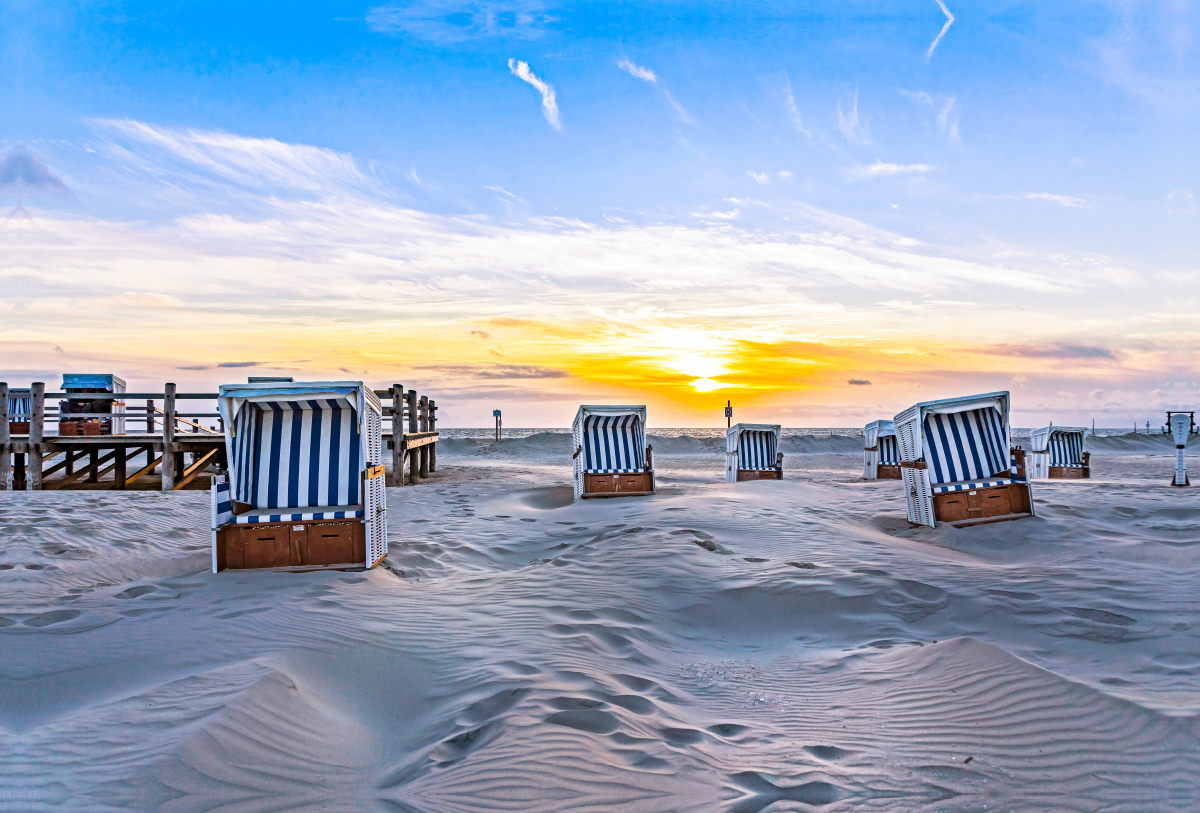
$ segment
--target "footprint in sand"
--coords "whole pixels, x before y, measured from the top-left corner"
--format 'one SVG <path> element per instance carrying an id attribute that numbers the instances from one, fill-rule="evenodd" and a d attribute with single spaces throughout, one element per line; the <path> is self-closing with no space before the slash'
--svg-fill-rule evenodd
<path id="1" fill-rule="evenodd" d="M 916 581 L 901 580 L 897 582 L 896 586 L 878 595 L 875 600 L 876 605 L 886 612 L 907 622 L 912 623 L 947 607 L 949 595 L 939 588 Z"/>

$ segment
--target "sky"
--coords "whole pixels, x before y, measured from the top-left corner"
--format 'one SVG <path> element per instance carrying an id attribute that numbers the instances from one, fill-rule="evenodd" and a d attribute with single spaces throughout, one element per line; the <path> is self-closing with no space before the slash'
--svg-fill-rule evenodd
<path id="1" fill-rule="evenodd" d="M 256 374 L 403 384 L 437 400 L 443 426 L 489 426 L 498 407 L 510 427 L 568 427 L 579 403 L 648 404 L 651 426 L 719 426 L 728 400 L 737 420 L 848 427 L 891 416 L 920 400 L 1009 389 L 1017 426 L 1162 424 L 1165 409 L 1195 409 L 1200 398 L 1200 232 L 1196 196 L 1200 191 L 1200 4 L 1179 2 L 1019 2 L 545 3 L 539 2 L 69 3 L 0 0 L 0 379 L 16 387 L 69 372 L 116 372 L 137 389 L 208 390 Z"/>

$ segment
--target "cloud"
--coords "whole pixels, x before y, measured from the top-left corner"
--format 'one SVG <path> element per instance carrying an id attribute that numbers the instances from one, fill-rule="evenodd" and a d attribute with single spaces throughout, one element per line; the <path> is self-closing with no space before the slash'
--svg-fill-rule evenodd
<path id="1" fill-rule="evenodd" d="M 873 383 L 871 381 L 863 379 L 849 379 L 847 382 L 848 385 L 855 386 L 869 386 Z"/>
<path id="2" fill-rule="evenodd" d="M 618 68 L 628 73 L 634 77 L 655 85 L 661 92 L 665 100 L 681 122 L 695 125 L 695 121 L 682 105 L 676 100 L 654 72 L 623 57 L 617 63 Z"/>
<path id="3" fill-rule="evenodd" d="M 1112 350 L 1103 347 L 1065 342 L 1054 342 L 1040 345 L 1023 345 L 1003 344 L 979 350 L 984 354 L 1028 358 L 1041 358 L 1071 360 L 1099 359 L 1116 360 L 1117 356 Z"/>
<path id="4" fill-rule="evenodd" d="M 548 6 L 536 0 L 510 0 L 506 2 L 462 2 L 458 0 L 420 0 L 403 6 L 395 5 L 381 6 L 370 9 L 366 16 L 367 27 L 372 31 L 390 35 L 407 34 L 438 43 L 456 43 L 488 38 L 535 39 L 543 36 L 554 19 L 547 11 Z"/>
<path id="5" fill-rule="evenodd" d="M 501 193 L 517 201 L 522 201 L 519 197 L 499 186 L 484 185 L 484 188 L 493 191 Z"/>
<path id="6" fill-rule="evenodd" d="M 242 368 L 260 366 L 264 362 L 254 361 L 242 361 L 240 362 L 221 362 L 217 364 L 217 367 L 222 368 Z"/>
<path id="7" fill-rule="evenodd" d="M 628 73 L 632 76 L 650 83 L 657 83 L 657 78 L 653 71 L 647 68 L 638 65 L 623 57 L 617 64 L 618 68 Z"/>
<path id="8" fill-rule="evenodd" d="M 541 94 L 543 114 L 551 127 L 557 131 L 563 131 L 553 86 L 543 81 L 533 74 L 526 62 L 509 58 L 508 63 L 511 72 L 519 78 L 534 87 Z"/>
<path id="9" fill-rule="evenodd" d="M 175 369 L 192 371 L 201 370 L 206 370 L 211 369 L 211 365 L 200 365 L 179 366 Z"/>
<path id="10" fill-rule="evenodd" d="M 845 100 L 845 111 L 843 107 L 843 102 L 839 100 L 837 113 L 838 119 L 838 126 L 844 137 L 851 143 L 858 145 L 867 145 L 871 143 L 868 129 L 865 124 L 861 122 L 858 109 L 858 92 L 856 88 L 852 98 Z"/>
<path id="11" fill-rule="evenodd" d="M 98 132 L 117 136 L 137 143 L 142 149 L 135 151 L 115 142 L 111 143 L 117 158 L 123 158 L 136 167 L 159 174 L 179 167 L 178 161 L 183 161 L 191 173 L 200 170 L 225 182 L 231 181 L 249 189 L 280 188 L 316 193 L 352 186 L 373 191 L 374 186 L 350 155 L 319 147 L 287 143 L 272 139 L 249 138 L 224 132 L 168 128 L 126 119 L 116 120 L 108 119 L 91 121 Z M 159 159 L 165 155 L 171 163 Z"/>
<path id="12" fill-rule="evenodd" d="M 854 165 L 847 170 L 847 176 L 852 180 L 913 174 L 923 174 L 928 172 L 934 167 L 924 164 L 905 164 L 885 163 L 877 159 L 872 165 Z"/>
<path id="13" fill-rule="evenodd" d="M 60 177 L 52 171 L 35 155 L 24 147 L 16 146 L 0 157 L 0 189 L 8 189 L 19 192 L 43 192 L 64 198 L 73 198 L 72 194 Z"/>
<path id="14" fill-rule="evenodd" d="M 417 366 L 416 370 L 426 370 L 490 380 L 529 379 L 556 379 L 569 377 L 570 373 L 561 369 L 535 365 L 494 364 L 490 365 L 446 364 L 440 365 Z"/>
<path id="15" fill-rule="evenodd" d="M 947 99 L 939 113 L 937 119 L 939 131 L 944 134 L 950 144 L 961 144 L 959 129 L 959 116 L 954 111 L 956 100 L 952 95 Z"/>
<path id="16" fill-rule="evenodd" d="M 929 62 L 933 55 L 936 48 L 955 21 L 955 19 L 942 0 L 936 0 L 940 8 L 947 18 L 945 23 L 940 31 L 930 46 L 926 54 L 926 61 Z"/>
<path id="17" fill-rule="evenodd" d="M 1087 203 L 1084 199 L 1076 197 L 1043 193 L 1026 193 L 1022 196 L 1027 199 L 1038 200 L 1043 200 L 1055 203 L 1068 208 L 1087 208 Z"/>
<path id="18" fill-rule="evenodd" d="M 468 332 L 472 335 L 486 340 L 491 338 L 491 333 L 485 330 L 472 329 Z"/>
<path id="19" fill-rule="evenodd" d="M 788 75 L 784 73 L 784 96 L 785 106 L 792 124 L 796 131 L 811 138 L 811 134 L 804 125 L 802 118 L 797 107 Z"/>
<path id="20" fill-rule="evenodd" d="M 770 184 L 770 179 L 768 174 L 764 172 L 760 173 L 748 170 L 747 173 L 755 182 L 764 185 Z"/>

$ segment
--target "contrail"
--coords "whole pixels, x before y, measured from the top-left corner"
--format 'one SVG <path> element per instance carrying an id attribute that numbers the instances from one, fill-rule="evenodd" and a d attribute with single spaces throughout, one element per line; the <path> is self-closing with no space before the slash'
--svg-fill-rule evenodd
<path id="1" fill-rule="evenodd" d="M 947 20 L 939 33 L 929 48 L 926 55 L 926 62 L 930 60 L 937 46 L 945 35 L 955 20 L 955 18 L 946 6 L 942 0 L 936 0 L 939 6 L 946 16 Z"/>

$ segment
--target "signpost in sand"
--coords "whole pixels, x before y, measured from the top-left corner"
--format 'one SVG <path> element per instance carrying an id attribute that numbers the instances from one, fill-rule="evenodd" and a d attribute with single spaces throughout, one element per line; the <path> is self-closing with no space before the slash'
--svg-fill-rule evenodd
<path id="1" fill-rule="evenodd" d="M 727 420 L 727 429 L 731 427 L 731 420 L 733 412 L 731 405 L 731 401 L 727 401 L 727 405 L 725 408 L 724 413 Z"/>
<path id="2" fill-rule="evenodd" d="M 1168 422 L 1176 444 L 1176 465 L 1174 477 L 1172 482 L 1172 486 L 1190 486 L 1186 471 L 1186 445 L 1189 433 L 1194 424 L 1194 412 L 1176 412 L 1168 414 Z"/>
<path id="3" fill-rule="evenodd" d="M 493 416 L 495 420 L 495 437 L 496 441 L 500 441 L 502 438 L 502 418 L 500 409 L 493 409 Z"/>

